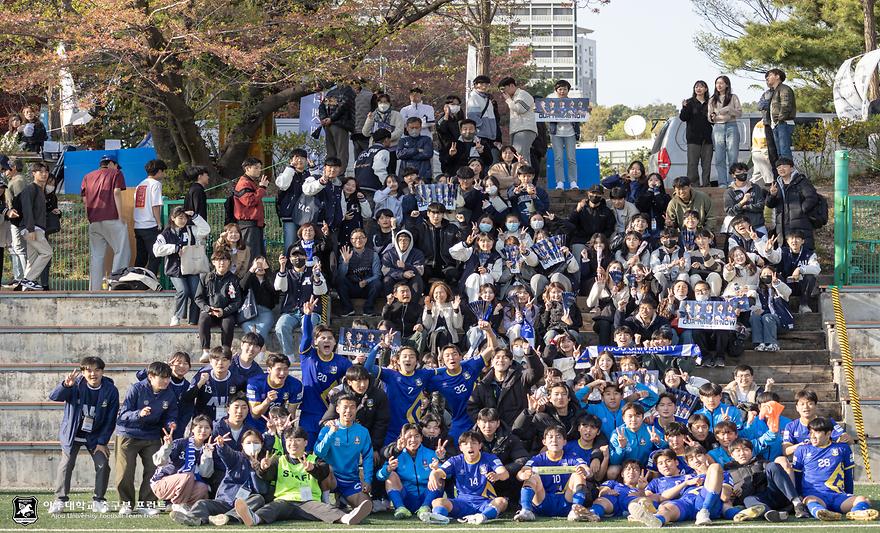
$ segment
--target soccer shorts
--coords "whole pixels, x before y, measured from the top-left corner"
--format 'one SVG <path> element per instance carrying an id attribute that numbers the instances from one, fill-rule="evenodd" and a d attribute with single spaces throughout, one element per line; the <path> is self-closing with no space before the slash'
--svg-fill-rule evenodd
<path id="1" fill-rule="evenodd" d="M 825 504 L 827 509 L 831 511 L 840 513 L 841 511 L 840 506 L 848 499 L 853 496 L 851 494 L 843 493 L 838 493 L 830 491 L 824 491 L 820 490 L 818 491 L 805 488 L 804 491 L 804 497 L 809 496 L 813 496 L 822 500 Z"/>
<path id="2" fill-rule="evenodd" d="M 492 499 L 488 499 L 480 496 L 460 496 L 450 500 L 453 507 L 449 514 L 455 518 L 461 518 L 465 516 L 481 513 L 490 506 Z"/>
<path id="3" fill-rule="evenodd" d="M 344 497 L 347 498 L 354 495 L 362 492 L 363 485 L 359 480 L 354 482 L 342 480 L 337 477 L 337 484 L 336 491 Z"/>
<path id="4" fill-rule="evenodd" d="M 544 499 L 541 504 L 535 507 L 534 511 L 536 515 L 548 517 L 566 517 L 571 509 L 572 503 L 566 500 L 564 493 L 554 493 L 552 494 L 546 494 Z"/>

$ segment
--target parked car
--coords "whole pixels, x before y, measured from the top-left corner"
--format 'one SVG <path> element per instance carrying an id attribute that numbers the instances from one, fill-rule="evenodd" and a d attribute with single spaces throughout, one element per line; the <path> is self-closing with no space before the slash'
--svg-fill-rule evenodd
<path id="1" fill-rule="evenodd" d="M 648 165 L 648 172 L 659 172 L 664 179 L 668 176 L 674 177 L 687 175 L 687 144 L 685 138 L 685 132 L 686 124 L 676 115 L 668 119 L 656 135 Z M 761 119 L 761 113 L 745 113 L 737 122 L 740 136 L 739 161 L 747 163 L 751 160 L 751 152 L 752 132 L 756 123 Z M 801 113 L 795 118 L 795 130 L 806 125 L 810 125 L 822 120 L 829 122 L 837 116 L 830 113 Z M 793 158 L 796 163 L 804 158 L 804 152 L 797 150 L 798 146 L 793 146 Z M 711 177 L 713 181 L 717 180 L 716 172 L 713 164 Z"/>

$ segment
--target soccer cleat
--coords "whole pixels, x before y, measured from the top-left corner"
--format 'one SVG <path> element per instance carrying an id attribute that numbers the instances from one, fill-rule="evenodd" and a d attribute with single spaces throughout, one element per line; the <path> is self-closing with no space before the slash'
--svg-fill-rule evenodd
<path id="1" fill-rule="evenodd" d="M 701 509 L 697 512 L 694 523 L 697 526 L 702 526 L 711 525 L 712 522 L 709 510 L 707 509 Z"/>
<path id="2" fill-rule="evenodd" d="M 447 525 L 450 521 L 449 517 L 438 513 L 431 512 L 428 516 L 427 523 L 437 525 Z"/>
<path id="3" fill-rule="evenodd" d="M 92 505 L 92 512 L 100 514 L 105 514 L 109 512 L 110 508 L 108 504 L 105 500 L 93 500 Z"/>
<path id="4" fill-rule="evenodd" d="M 259 518 L 248 506 L 246 501 L 241 498 L 236 498 L 234 505 L 234 509 L 245 526 L 250 527 L 254 526 L 259 523 Z"/>
<path id="5" fill-rule="evenodd" d="M 843 517 L 840 513 L 834 512 L 827 509 L 819 509 L 816 514 L 816 518 L 821 521 L 840 521 Z"/>
<path id="6" fill-rule="evenodd" d="M 530 510 L 524 509 L 520 509 L 514 516 L 513 520 L 517 522 L 521 522 L 534 521 L 536 518 L 534 513 Z"/>
<path id="7" fill-rule="evenodd" d="M 372 510 L 372 500 L 365 500 L 346 514 L 340 519 L 340 522 L 346 525 L 355 525 L 359 524 L 369 515 Z"/>
<path id="8" fill-rule="evenodd" d="M 401 507 L 394 510 L 394 515 L 393 515 L 395 519 L 407 519 L 412 517 L 412 512 L 405 507 Z"/>
<path id="9" fill-rule="evenodd" d="M 812 518 L 805 504 L 803 502 L 794 505 L 795 518 L 799 519 L 803 519 Z"/>
<path id="10" fill-rule="evenodd" d="M 416 514 L 419 520 L 423 522 L 428 523 L 430 519 L 431 511 L 430 507 L 423 506 L 418 509 Z"/>
<path id="11" fill-rule="evenodd" d="M 661 520 L 648 511 L 642 504 L 636 501 L 634 501 L 629 504 L 628 509 L 631 518 L 640 523 L 651 528 L 659 528 L 663 526 Z"/>
<path id="12" fill-rule="evenodd" d="M 759 504 L 744 509 L 736 514 L 733 519 L 734 522 L 741 522 L 751 520 L 753 520 L 762 516 L 767 512 L 767 505 Z"/>
<path id="13" fill-rule="evenodd" d="M 56 500 L 49 506 L 48 513 L 54 515 L 59 514 L 63 512 L 65 507 L 65 502 L 60 500 Z"/>
<path id="14" fill-rule="evenodd" d="M 129 516 L 133 514 L 133 511 L 130 505 L 125 504 L 121 504 L 118 513 L 121 516 Z"/>
<path id="15" fill-rule="evenodd" d="M 573 504 L 567 518 L 568 521 L 588 521 L 588 515 L 589 509 L 581 505 L 577 504 Z"/>
<path id="16" fill-rule="evenodd" d="M 597 523 L 601 521 L 601 517 L 598 516 L 593 510 L 589 508 L 585 508 L 585 512 L 583 516 L 585 521 L 593 523 Z"/>
<path id="17" fill-rule="evenodd" d="M 211 525 L 218 526 L 224 526 L 228 524 L 230 519 L 229 515 L 225 514 L 214 515 L 210 516 L 208 520 Z"/>
<path id="18" fill-rule="evenodd" d="M 788 517 L 788 513 L 783 511 L 782 512 L 770 509 L 764 515 L 765 520 L 769 522 L 783 522 L 787 521 Z"/>
<path id="19" fill-rule="evenodd" d="M 872 521 L 877 520 L 879 514 L 877 510 L 873 509 L 865 509 L 863 510 L 855 511 L 851 511 L 846 514 L 846 519 L 856 521 Z"/>
<path id="20" fill-rule="evenodd" d="M 474 514 L 466 516 L 458 521 L 464 523 L 478 525 L 485 523 L 488 519 L 484 514 L 478 513 L 479 514 Z"/>
<path id="21" fill-rule="evenodd" d="M 170 518 L 176 522 L 180 524 L 192 527 L 200 526 L 202 521 L 198 518 L 186 512 L 174 510 L 170 513 Z"/>

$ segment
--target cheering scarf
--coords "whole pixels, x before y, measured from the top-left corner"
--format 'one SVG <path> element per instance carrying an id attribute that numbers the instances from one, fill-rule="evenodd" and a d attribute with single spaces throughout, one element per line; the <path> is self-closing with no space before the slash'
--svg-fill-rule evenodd
<path id="1" fill-rule="evenodd" d="M 313 240 L 310 241 L 302 240 L 300 244 L 306 254 L 307 266 L 310 266 L 314 264 L 313 258 L 314 256 L 314 249 L 315 241 Z"/>
<path id="2" fill-rule="evenodd" d="M 196 465 L 197 461 L 199 461 L 201 454 L 201 448 L 196 449 L 194 442 L 194 438 L 191 438 L 187 441 L 183 466 L 178 471 L 178 473 L 187 473 L 191 472 L 194 474 L 196 481 L 201 481 L 201 477 Z"/>
<path id="3" fill-rule="evenodd" d="M 657 347 L 642 347 L 636 346 L 628 347 L 606 346 L 588 346 L 578 358 L 576 368 L 590 368 L 591 364 L 590 362 L 591 358 L 596 358 L 601 353 L 606 352 L 610 353 L 613 357 L 621 357 L 625 355 L 656 355 L 666 357 L 701 357 L 701 352 L 699 346 L 695 344 L 680 345 Z"/>

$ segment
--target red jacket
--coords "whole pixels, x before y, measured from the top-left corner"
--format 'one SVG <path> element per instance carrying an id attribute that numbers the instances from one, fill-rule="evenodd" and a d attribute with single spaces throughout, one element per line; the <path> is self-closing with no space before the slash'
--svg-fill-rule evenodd
<path id="1" fill-rule="evenodd" d="M 241 176 L 237 182 L 234 193 L 234 213 L 237 220 L 242 221 L 255 221 L 258 227 L 263 227 L 265 223 L 263 204 L 263 199 L 267 192 L 265 187 L 259 187 L 255 181 L 246 176 Z"/>

